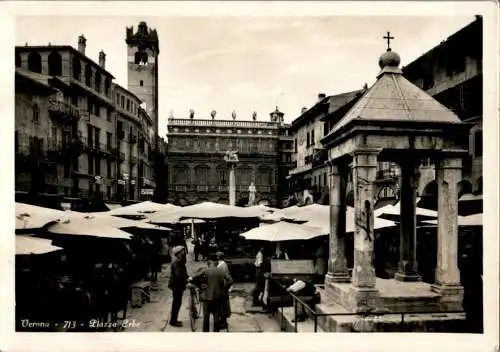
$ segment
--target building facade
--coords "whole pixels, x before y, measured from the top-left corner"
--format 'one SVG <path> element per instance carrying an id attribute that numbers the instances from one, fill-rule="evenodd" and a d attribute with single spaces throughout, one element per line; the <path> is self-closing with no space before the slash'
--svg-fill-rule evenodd
<path id="1" fill-rule="evenodd" d="M 463 142 L 468 145 L 469 155 L 463 159 L 462 179 L 459 185 L 460 195 L 469 193 L 482 194 L 482 20 L 479 16 L 474 22 L 455 33 L 447 39 L 402 69 L 404 77 L 458 115 L 462 121 L 473 124 L 468 140 Z M 291 123 L 290 132 L 294 139 L 294 153 L 292 161 L 294 166 L 290 171 L 290 181 L 293 199 L 300 204 L 319 203 L 328 204 L 329 200 L 328 193 L 326 156 L 321 141 L 364 94 L 366 87 L 362 90 L 328 97 L 321 93 L 317 102 L 309 109 L 303 108 L 300 116 Z M 376 198 L 381 201 L 399 199 L 400 168 L 395 162 L 378 162 Z M 418 196 L 424 199 L 436 199 L 435 169 L 433 160 L 427 159 L 423 160 L 419 169 L 420 173 L 418 191 Z M 352 181 L 347 184 L 347 204 L 352 205 L 353 198 Z"/>
<path id="2" fill-rule="evenodd" d="M 235 170 L 236 186 L 236 203 L 240 205 L 248 204 L 249 187 L 253 181 L 256 188 L 256 202 L 263 204 L 277 205 L 287 197 L 288 190 L 283 186 L 291 159 L 292 141 L 287 132 L 288 126 L 283 123 L 283 113 L 277 109 L 270 114 L 270 122 L 257 121 L 255 112 L 252 121 L 237 121 L 235 112 L 232 119 L 218 120 L 214 111 L 211 119 L 194 119 L 194 111 L 190 111 L 190 117 L 184 119 L 170 118 L 168 122 L 168 176 L 169 184 L 168 201 L 175 204 L 184 205 L 208 201 L 223 203 L 229 203 L 229 170 L 223 157 L 226 151 L 238 151 L 239 161 Z"/>
<path id="3" fill-rule="evenodd" d="M 99 63 L 94 62 L 86 54 L 86 39 L 82 34 L 78 39 L 78 49 L 68 46 L 19 46 L 15 48 L 16 77 L 15 100 L 16 191 L 33 195 L 45 195 L 78 199 L 96 199 L 111 201 L 125 200 L 119 181 L 126 166 L 135 178 L 136 187 L 129 193 L 131 201 L 140 199 L 137 187 L 152 182 L 154 177 L 147 154 L 154 139 L 153 120 L 140 106 L 141 102 L 134 94 L 113 83 L 114 76 L 106 69 L 106 56 L 104 52 L 99 52 Z M 123 143 L 124 122 L 128 123 L 127 138 Z M 143 138 L 146 152 L 142 153 L 139 146 Z M 125 104 L 121 103 L 121 96 L 126 97 Z M 125 160 L 125 150 L 129 159 Z M 115 92 L 121 95 L 118 99 Z M 134 137 L 130 139 L 130 131 Z"/>
<path id="4" fill-rule="evenodd" d="M 482 18 L 478 16 L 475 21 L 453 34 L 449 38 L 427 52 L 414 61 L 402 68 L 403 75 L 409 80 L 459 116 L 461 120 L 472 124 L 468 141 L 463 141 L 468 145 L 469 155 L 463 159 L 462 180 L 459 185 L 461 194 L 471 193 L 482 194 L 482 163 L 483 149 L 482 126 L 482 107 L 483 97 L 482 74 L 482 55 L 483 23 Z M 420 170 L 419 196 L 435 198 L 436 188 L 434 166 L 430 160 L 425 160 Z"/>

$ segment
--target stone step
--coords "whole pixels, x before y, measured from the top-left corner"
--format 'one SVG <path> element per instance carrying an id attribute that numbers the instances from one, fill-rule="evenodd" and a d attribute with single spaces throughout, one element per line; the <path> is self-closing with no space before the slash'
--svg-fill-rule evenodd
<path id="1" fill-rule="evenodd" d="M 280 307 L 276 314 L 276 318 L 281 327 L 281 330 L 287 332 L 295 332 L 295 322 L 293 322 L 294 316 L 294 307 L 283 307 L 283 311 Z M 311 319 L 307 319 L 304 321 L 297 322 L 297 332 L 314 333 L 314 321 Z M 325 332 L 318 324 L 316 332 L 321 333 Z"/>

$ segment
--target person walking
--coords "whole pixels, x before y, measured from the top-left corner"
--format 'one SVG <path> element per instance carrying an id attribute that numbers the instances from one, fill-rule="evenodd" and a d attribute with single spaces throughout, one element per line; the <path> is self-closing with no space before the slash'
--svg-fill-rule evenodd
<path id="1" fill-rule="evenodd" d="M 209 254 L 207 263 L 209 267 L 192 277 L 191 282 L 195 285 L 201 288 L 200 299 L 203 303 L 203 332 L 210 332 L 210 316 L 213 316 L 213 331 L 218 332 L 220 331 L 223 296 L 226 289 L 226 280 L 223 271 L 217 267 L 218 263 L 217 256 L 214 254 Z"/>
<path id="2" fill-rule="evenodd" d="M 222 309 L 221 322 L 220 320 L 221 325 L 221 329 L 227 329 L 228 327 L 227 319 L 230 317 L 231 313 L 229 293 L 233 283 L 233 280 L 231 275 L 227 264 L 224 260 L 224 252 L 217 252 L 218 265 L 217 267 L 224 273 L 225 281 L 225 291 L 223 292 L 222 303 Z"/>
<path id="3" fill-rule="evenodd" d="M 189 277 L 187 273 L 186 264 L 186 253 L 183 246 L 177 246 L 173 248 L 172 253 L 174 257 L 171 266 L 171 272 L 168 286 L 172 291 L 172 302 L 171 315 L 169 325 L 176 327 L 182 327 L 182 323 L 178 321 L 178 316 L 182 303 L 183 294 Z"/>

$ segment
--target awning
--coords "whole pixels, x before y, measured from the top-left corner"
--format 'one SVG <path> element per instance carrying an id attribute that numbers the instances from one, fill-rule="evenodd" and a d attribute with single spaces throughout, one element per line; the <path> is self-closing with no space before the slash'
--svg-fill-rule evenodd
<path id="1" fill-rule="evenodd" d="M 472 214 L 474 215 L 464 216 L 458 216 L 457 221 L 459 226 L 464 226 L 462 227 L 469 226 L 483 226 L 483 222 L 482 215 L 484 214 Z M 426 221 L 423 221 L 426 223 L 436 225 L 438 224 L 438 220 L 430 220 Z"/>
<path id="2" fill-rule="evenodd" d="M 168 210 L 181 208 L 172 204 L 163 204 L 157 203 L 150 201 L 146 201 L 138 203 L 111 210 L 105 213 L 110 215 L 125 216 L 130 216 L 143 215 Z"/>
<path id="3" fill-rule="evenodd" d="M 157 230 L 170 231 L 171 229 L 164 227 L 137 220 L 133 220 L 122 218 L 117 216 L 109 215 L 108 212 L 82 213 L 72 211 L 71 213 L 74 218 L 86 220 L 84 221 L 91 225 L 101 225 L 110 226 L 114 228 L 120 229 L 127 228 L 136 228 Z"/>

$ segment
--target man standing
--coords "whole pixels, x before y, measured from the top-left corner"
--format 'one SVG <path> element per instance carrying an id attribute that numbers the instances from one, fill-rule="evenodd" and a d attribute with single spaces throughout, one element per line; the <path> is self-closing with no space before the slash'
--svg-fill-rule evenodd
<path id="1" fill-rule="evenodd" d="M 225 277 L 225 291 L 223 292 L 222 303 L 221 328 L 222 329 L 228 329 L 227 320 L 231 314 L 230 302 L 229 295 L 229 291 L 233 283 L 233 280 L 231 275 L 227 264 L 224 260 L 224 252 L 218 252 L 216 253 L 218 261 L 218 267 L 223 273 Z"/>
<path id="2" fill-rule="evenodd" d="M 263 292 L 264 288 L 264 279 L 262 270 L 262 266 L 264 261 L 264 248 L 261 247 L 256 256 L 256 259 L 254 264 L 255 266 L 256 272 L 255 277 L 256 281 L 256 285 L 254 290 L 253 293 L 253 305 L 259 305 L 259 297 L 262 292 Z"/>
<path id="3" fill-rule="evenodd" d="M 208 268 L 196 275 L 192 279 L 192 283 L 201 288 L 200 298 L 203 302 L 203 332 L 210 332 L 210 317 L 212 314 L 214 323 L 213 327 L 213 331 L 216 332 L 220 331 L 221 311 L 223 300 L 223 295 L 226 289 L 226 282 L 224 274 L 221 269 L 217 267 L 218 263 L 217 258 L 213 253 L 208 256 Z"/>
<path id="4" fill-rule="evenodd" d="M 187 283 L 188 277 L 186 266 L 186 254 L 185 250 L 183 246 L 175 246 L 172 253 L 174 257 L 171 266 L 171 270 L 169 283 L 169 287 L 172 291 L 172 297 L 173 295 L 172 303 L 171 316 L 169 324 L 175 327 L 182 327 L 182 323 L 178 321 L 178 314 L 182 304 L 182 300 L 183 294 Z"/>

